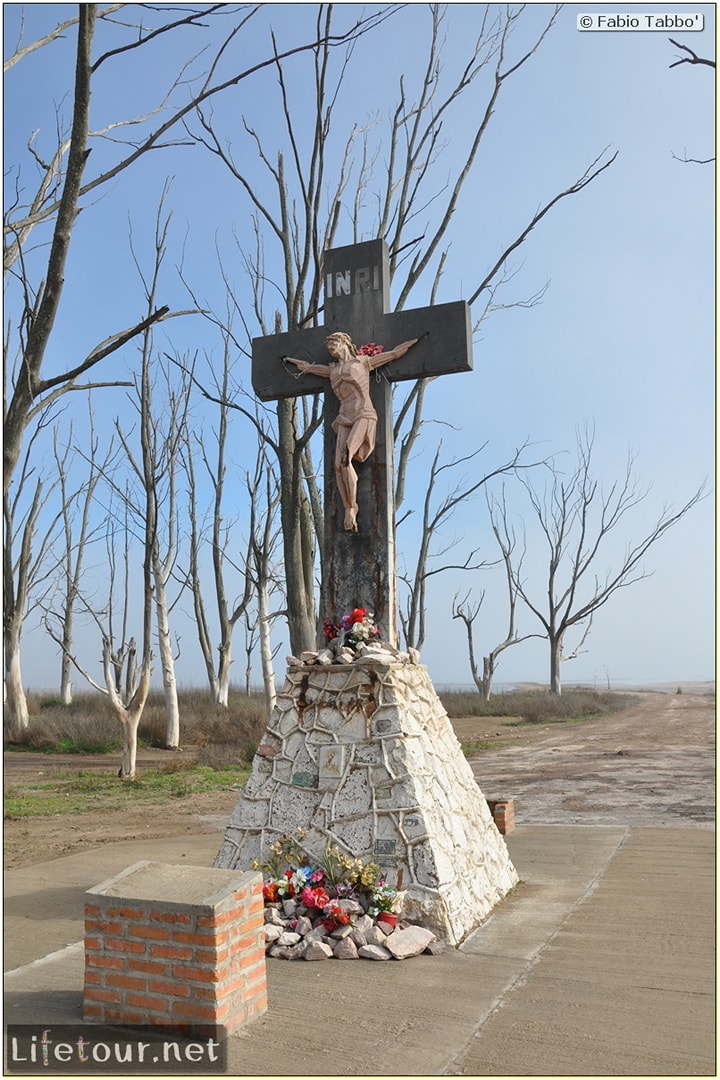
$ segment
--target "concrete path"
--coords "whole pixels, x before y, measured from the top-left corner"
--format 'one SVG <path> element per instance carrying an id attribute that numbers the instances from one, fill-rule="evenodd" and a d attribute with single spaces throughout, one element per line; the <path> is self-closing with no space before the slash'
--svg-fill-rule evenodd
<path id="1" fill-rule="evenodd" d="M 523 883 L 459 949 L 404 962 L 307 964 L 272 961 L 268 964 L 269 1013 L 229 1041 L 229 1072 L 236 1075 L 626 1075 L 715 1075 L 714 830 L 706 827 L 628 829 L 622 826 L 521 826 L 506 839 Z M 7 873 L 5 887 L 5 1023 L 80 1023 L 83 968 L 82 925 L 84 890 L 142 858 L 210 866 L 220 838 L 208 833 L 170 840 L 121 843 Z"/>

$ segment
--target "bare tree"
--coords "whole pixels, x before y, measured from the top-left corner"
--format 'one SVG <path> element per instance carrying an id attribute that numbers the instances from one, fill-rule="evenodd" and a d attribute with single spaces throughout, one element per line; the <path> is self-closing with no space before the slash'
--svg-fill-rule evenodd
<path id="1" fill-rule="evenodd" d="M 536 467 L 541 462 L 524 460 L 527 442 L 517 449 L 508 460 L 471 483 L 462 478 L 439 499 L 435 499 L 435 489 L 439 477 L 446 473 L 472 461 L 484 450 L 486 444 L 471 454 L 442 463 L 440 461 L 442 441 L 436 451 L 431 467 L 423 507 L 423 515 L 417 557 L 412 574 L 400 575 L 409 590 L 405 608 L 400 610 L 400 619 L 407 647 L 422 648 L 425 637 L 426 586 L 429 578 L 450 570 L 474 570 L 487 565 L 487 561 L 474 562 L 478 549 L 471 550 L 462 561 L 455 563 L 445 561 L 437 562 L 456 546 L 457 540 L 450 541 L 441 548 L 432 550 L 440 529 L 450 518 L 459 505 L 466 502 L 482 488 L 496 477 Z"/>
<path id="2" fill-rule="evenodd" d="M 266 704 L 269 716 L 274 708 L 276 699 L 275 676 L 273 666 L 274 653 L 271 642 L 271 626 L 273 619 L 284 612 L 283 610 L 273 613 L 270 609 L 270 596 L 277 582 L 273 569 L 274 550 L 278 539 L 276 513 L 280 499 L 277 477 L 268 460 L 265 446 L 260 446 L 254 477 L 247 476 L 247 487 L 252 509 L 250 528 L 250 541 L 251 575 L 255 591 L 257 608 L 257 631 Z M 260 513 L 259 494 L 264 485 L 264 507 Z"/>
<path id="3" fill-rule="evenodd" d="M 25 437 L 61 396 L 80 389 L 119 385 L 118 381 L 86 381 L 102 361 L 162 321 L 180 314 L 163 305 L 154 307 L 135 324 L 115 332 L 93 347 L 79 362 L 47 376 L 45 362 L 65 285 L 68 253 L 80 211 L 88 205 L 85 197 L 111 183 L 148 153 L 178 143 L 172 134 L 200 102 L 207 102 L 278 60 L 278 54 L 250 64 L 223 80 L 217 78 L 218 64 L 260 8 L 218 4 L 187 9 L 177 19 L 172 9 L 170 21 L 162 20 L 168 9 L 143 5 L 140 25 L 114 18 L 115 43 L 93 60 L 93 41 L 97 18 L 109 18 L 121 9 L 132 11 L 132 5 L 113 5 L 98 12 L 96 4 L 79 4 L 77 18 L 67 20 L 35 42 L 24 44 L 20 40 L 6 65 L 6 71 L 37 49 L 51 46 L 70 26 L 78 28 L 69 133 L 58 115 L 58 142 L 50 157 L 37 151 L 33 134 L 26 145 L 32 164 L 40 171 L 39 185 L 28 195 L 21 187 L 19 165 L 5 188 L 9 205 L 4 217 L 4 263 L 6 278 L 15 288 L 15 314 L 9 318 L 5 344 L 4 449 L 4 486 L 7 540 L 14 532 L 6 517 L 17 505 L 17 496 L 9 492 L 22 457 Z M 197 30 L 214 16 L 232 16 L 233 26 L 216 51 L 207 73 L 188 95 L 187 63 L 180 63 L 178 74 L 161 103 L 150 105 L 145 116 L 115 119 L 101 130 L 92 130 L 90 121 L 92 85 L 97 73 L 132 50 L 149 47 L 157 38 L 192 27 Z M 27 711 L 19 670 L 19 616 L 24 598 L 23 589 L 12 588 L 9 593 L 14 614 L 10 617 L 6 606 L 6 641 L 6 676 L 9 680 L 8 709 L 14 726 L 27 724 Z M 386 18 L 386 11 L 363 17 L 327 43 L 328 48 L 350 41 Z M 107 154 L 100 155 L 103 171 L 87 176 L 89 154 L 98 139 L 115 154 L 109 165 Z M 35 269 L 44 244 L 48 255 L 33 279 L 26 253 L 35 229 L 46 228 L 41 240 L 33 239 Z M 283 51 L 283 58 L 319 47 L 319 43 L 314 38 Z M 143 134 L 122 141 L 118 130 L 131 125 Z M 3 555 L 6 572 L 14 565 L 12 550 Z M 35 527 L 25 532 L 25 544 L 31 540 Z"/>
<path id="4" fill-rule="evenodd" d="M 108 472 L 114 451 L 112 441 L 102 462 L 97 461 L 98 441 L 95 431 L 92 406 L 89 401 L 89 419 L 90 423 L 88 469 L 87 476 L 77 494 L 77 499 L 72 499 L 69 487 L 68 455 L 73 441 L 73 429 L 70 425 L 65 446 L 60 446 L 57 425 L 54 434 L 54 454 L 60 487 L 63 547 L 59 569 L 62 579 L 60 586 L 61 598 L 60 610 L 57 614 L 57 630 L 54 625 L 53 612 L 46 607 L 45 624 L 50 636 L 60 644 L 61 656 L 60 699 L 65 706 L 72 703 L 72 660 L 76 607 L 81 594 L 81 583 L 87 549 L 94 533 L 91 516 L 97 486 L 103 474 Z M 73 503 L 77 507 L 73 513 Z"/>
<path id="5" fill-rule="evenodd" d="M 33 590 L 44 577 L 46 555 L 56 539 L 57 513 L 42 527 L 42 538 L 39 545 L 36 541 L 42 515 L 59 480 L 37 475 L 31 464 L 34 438 L 29 442 L 22 460 L 14 489 L 4 494 L 3 601 L 5 724 L 11 734 L 18 735 L 29 726 L 29 712 L 22 678 L 20 645 L 24 621 L 30 610 L 40 602 L 40 597 L 33 598 Z M 39 436 L 48 420 L 41 417 L 34 434 Z"/>
<path id="6" fill-rule="evenodd" d="M 698 56 L 689 46 L 680 43 L 670 38 L 669 42 L 686 54 L 680 57 L 668 66 L 672 68 L 685 64 L 705 66 L 710 68 L 715 69 L 716 65 L 715 61 Z M 681 158 L 674 154 L 673 156 L 686 163 L 707 164 L 716 161 L 714 156 L 702 159 L 688 157 L 686 152 Z"/>
<path id="7" fill-rule="evenodd" d="M 234 523 L 226 520 L 223 503 L 226 487 L 229 419 L 234 411 L 251 414 L 231 399 L 229 337 L 223 330 L 225 360 L 221 379 L 216 382 L 217 397 L 202 387 L 202 395 L 219 405 L 219 421 L 214 432 L 216 455 L 211 461 L 208 437 L 203 432 L 182 456 L 188 483 L 190 527 L 187 581 L 192 593 L 199 641 L 214 702 L 226 708 L 228 704 L 234 630 L 240 619 L 244 618 L 246 625 L 246 651 L 250 670 L 252 649 L 259 643 L 266 698 L 271 708 L 276 695 L 272 660 L 274 653 L 270 643 L 270 627 L 274 618 L 286 613 L 285 605 L 279 612 L 270 612 L 269 597 L 277 584 L 277 577 L 273 570 L 273 554 L 278 538 L 276 513 L 280 498 L 278 479 L 269 460 L 267 446 L 277 446 L 266 433 L 260 416 L 253 417 L 259 444 L 254 474 L 246 473 L 249 521 L 243 556 L 232 559 L 228 553 Z M 201 551 L 200 511 L 194 461 L 195 447 L 204 464 L 213 492 L 210 530 L 216 613 L 219 625 L 218 663 L 214 665 L 211 633 L 204 596 Z M 228 601 L 227 567 L 240 575 L 242 590 L 231 605 Z M 257 607 L 256 618 L 251 621 L 250 608 L 254 597 Z M 193 383 L 200 385 L 192 374 Z"/>
<path id="8" fill-rule="evenodd" d="M 707 58 L 700 57 L 688 46 L 675 41 L 674 39 L 667 39 L 677 48 L 687 54 L 679 58 L 668 66 L 672 68 L 685 64 L 707 66 L 715 69 L 716 65 L 715 61 Z"/>
<path id="9" fill-rule="evenodd" d="M 151 593 L 156 616 L 158 648 L 162 675 L 166 717 L 165 748 L 177 749 L 180 739 L 180 714 L 173 643 L 170 624 L 171 605 L 168 593 L 168 584 L 174 571 L 177 555 L 178 532 L 177 475 L 180 445 L 185 437 L 185 414 L 188 399 L 182 388 L 173 388 L 170 384 L 161 409 L 153 406 L 153 381 L 151 377 L 151 349 L 149 331 L 144 340 L 141 374 L 138 384 L 136 405 L 139 415 L 140 453 L 138 457 L 131 447 L 128 435 L 116 420 L 116 429 L 140 489 L 140 498 L 132 502 L 132 510 L 148 553 L 151 575 Z"/>
<path id="10" fill-rule="evenodd" d="M 211 439 L 205 431 L 188 438 L 182 449 L 182 464 L 187 480 L 189 519 L 189 548 L 186 580 L 191 591 L 199 642 L 214 703 L 228 707 L 230 682 L 233 659 L 233 634 L 238 621 L 246 615 L 252 599 L 253 589 L 250 567 L 252 544 L 252 526 L 242 554 L 232 558 L 229 553 L 233 522 L 228 522 L 225 509 L 229 421 L 234 409 L 248 416 L 253 416 L 232 401 L 233 389 L 231 385 L 232 341 L 231 315 L 227 315 L 227 325 L 221 328 L 223 347 L 223 362 L 221 374 L 213 377 L 215 385 L 213 394 L 201 387 L 192 370 L 182 365 L 192 383 L 201 390 L 203 396 L 218 406 L 217 422 Z M 213 637 L 208 618 L 203 576 L 201 512 L 194 458 L 197 454 L 202 460 L 212 493 L 210 512 L 210 544 L 212 560 L 214 603 L 219 632 L 217 665 L 214 658 Z M 231 603 L 228 597 L 228 567 L 240 574 L 241 591 Z M 254 516 L 255 492 L 250 492 L 250 514 Z"/>
<path id="11" fill-rule="evenodd" d="M 472 678 L 484 702 L 490 700 L 493 681 L 499 657 L 506 649 L 532 638 L 543 635 L 529 634 L 518 636 L 516 628 L 516 612 L 518 593 L 513 571 L 513 557 L 516 546 L 516 537 L 513 531 L 507 529 L 507 514 L 503 492 L 502 503 L 502 525 L 492 517 L 492 501 L 488 499 L 493 531 L 501 551 L 507 592 L 508 627 L 504 638 L 493 647 L 482 659 L 482 675 L 479 670 L 475 655 L 473 627 L 485 599 L 485 590 L 481 591 L 480 599 L 474 604 L 470 602 L 470 591 L 460 601 L 457 593 L 452 603 L 452 618 L 459 619 L 464 623 L 466 630 L 469 660 Z M 515 572 L 521 574 L 522 555 L 515 564 Z"/>
<path id="12" fill-rule="evenodd" d="M 333 71 L 327 46 L 316 49 L 307 82 L 314 90 L 314 100 L 305 95 L 299 110 L 280 53 L 276 65 L 280 103 L 275 131 L 269 136 L 243 117 L 245 152 L 236 150 L 208 111 L 198 108 L 195 136 L 238 182 L 255 215 L 256 252 L 244 259 L 253 288 L 254 315 L 262 335 L 272 330 L 266 294 L 279 292 L 284 302 L 281 321 L 272 332 L 317 324 L 321 312 L 322 252 L 336 243 L 341 226 L 350 231 L 353 241 L 369 235 L 385 237 L 390 250 L 390 268 L 397 309 L 405 305 L 412 291 L 427 281 L 433 300 L 444 269 L 452 219 L 503 90 L 534 55 L 555 22 L 556 8 L 526 50 L 510 59 L 510 39 L 523 10 L 486 6 L 476 42 L 470 44 L 466 63 L 449 73 L 442 69 L 443 7 L 433 4 L 426 60 L 415 58 L 411 77 L 402 76 L 387 131 L 357 122 L 343 132 L 336 117 L 348 73 L 357 67 L 357 56 L 348 48 Z M 277 444 L 291 648 L 294 654 L 314 645 L 316 630 L 314 608 L 315 538 L 309 527 L 320 516 L 306 482 L 314 474 L 307 435 L 318 426 L 317 396 L 310 407 L 291 397 L 277 404 Z M 602 154 L 570 185 L 548 199 L 499 253 L 489 257 L 489 269 L 471 287 L 471 300 L 492 308 L 498 283 L 509 276 L 507 263 L 533 230 L 561 200 L 581 191 L 611 165 L 614 157 Z M 405 468 L 422 422 L 422 405 L 427 382 L 416 382 L 399 410 L 396 437 L 401 445 L 398 468 L 398 505 L 404 489 Z M 443 122 L 462 108 L 468 143 L 462 165 L 448 179 L 438 177 Z M 330 39 L 331 7 L 319 9 L 316 37 Z M 251 165 L 260 160 L 269 186 L 258 183 Z M 337 147 L 338 168 L 331 170 L 332 147 Z M 476 98 L 469 99 L 472 87 L 480 88 Z M 402 433 L 404 420 L 410 422 L 410 432 Z M 416 85 L 414 98 L 406 83 Z M 272 139 L 284 142 L 277 150 Z"/>
<path id="13" fill-rule="evenodd" d="M 137 576 L 132 565 L 133 520 L 135 510 L 129 490 L 123 491 L 109 469 L 101 471 L 102 479 L 109 482 L 111 506 L 105 524 L 107 579 L 107 600 L 100 606 L 96 597 L 87 597 L 80 581 L 73 599 L 76 606 L 92 619 L 98 629 L 101 645 L 102 682 L 97 680 L 80 660 L 65 632 L 62 611 L 54 611 L 50 603 L 45 608 L 45 626 L 69 662 L 90 686 L 108 698 L 112 710 L 123 729 L 123 746 L 119 776 L 132 780 L 136 771 L 137 731 L 149 693 L 151 676 L 152 584 L 152 555 L 147 533 L 144 538 L 141 603 L 143 642 L 139 658 L 136 638 L 129 633 L 130 621 L 136 617 L 135 607 L 138 599 Z"/>
<path id="14" fill-rule="evenodd" d="M 640 486 L 634 475 L 635 457 L 629 453 L 624 475 L 604 490 L 593 474 L 592 463 L 594 432 L 586 428 L 578 432 L 576 464 L 567 478 L 553 465 L 551 481 L 540 489 L 525 477 L 521 477 L 547 553 L 547 578 L 535 591 L 522 579 L 518 566 L 512 570 L 513 583 L 518 595 L 540 622 L 550 645 L 550 691 L 555 694 L 561 694 L 561 667 L 566 634 L 573 628 L 584 628 L 581 642 L 570 655 L 577 656 L 589 632 L 589 620 L 621 589 L 626 588 L 647 576 L 642 561 L 653 546 L 705 496 L 704 482 L 678 511 L 666 505 L 651 529 L 638 540 L 629 542 L 616 565 L 599 576 L 597 564 L 625 521 L 626 515 L 646 499 L 649 490 Z"/>

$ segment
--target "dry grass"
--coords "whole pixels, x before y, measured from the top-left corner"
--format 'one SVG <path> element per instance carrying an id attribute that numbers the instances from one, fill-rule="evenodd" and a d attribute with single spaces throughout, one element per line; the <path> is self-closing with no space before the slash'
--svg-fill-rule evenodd
<path id="1" fill-rule="evenodd" d="M 440 695 L 444 706 L 450 718 L 479 716 L 516 717 L 523 723 L 538 723 L 569 722 L 612 713 L 629 707 L 636 699 L 631 695 L 607 691 L 595 691 L 569 688 L 559 696 L 552 695 L 546 690 L 515 691 L 494 696 L 485 703 L 477 692 L 447 692 Z"/>
<path id="2" fill-rule="evenodd" d="M 180 693 L 182 746 L 197 748 L 193 758 L 197 764 L 219 770 L 237 762 L 251 762 L 266 724 L 265 704 L 262 695 L 232 694 L 227 710 L 214 705 L 208 693 L 198 690 L 187 690 Z M 99 695 L 78 695 L 73 705 L 64 706 L 54 699 L 30 699 L 31 724 L 22 737 L 6 744 L 6 748 L 81 755 L 118 752 L 122 745 L 122 732 L 105 699 Z M 440 696 L 450 717 L 498 716 L 517 717 L 519 723 L 570 722 L 613 712 L 627 707 L 635 699 L 622 693 L 568 689 L 559 697 L 542 690 L 518 691 L 496 695 L 487 703 L 475 692 L 443 692 Z M 148 700 L 138 731 L 139 746 L 164 746 L 165 716 L 162 694 L 156 692 Z"/>
<path id="3" fill-rule="evenodd" d="M 195 757 L 196 763 L 217 769 L 238 761 L 251 761 L 267 721 L 264 699 L 261 695 L 232 694 L 228 709 L 215 706 L 207 692 L 189 690 L 180 693 L 180 719 L 181 745 L 198 747 Z M 122 731 L 105 698 L 98 695 L 77 695 L 72 705 L 64 706 L 55 699 L 29 698 L 31 717 L 29 728 L 23 735 L 6 744 L 6 749 L 34 750 L 67 754 L 112 753 L 122 747 Z M 162 695 L 156 692 L 148 699 L 138 731 L 138 741 L 141 746 L 164 746 L 165 713 Z"/>

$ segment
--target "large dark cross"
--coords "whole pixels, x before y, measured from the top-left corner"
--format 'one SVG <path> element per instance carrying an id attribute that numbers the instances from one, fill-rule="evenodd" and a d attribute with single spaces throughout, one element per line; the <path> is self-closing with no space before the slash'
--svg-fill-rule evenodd
<path id="1" fill-rule="evenodd" d="M 382 638 L 396 645 L 396 593 L 391 382 L 472 370 L 472 351 L 469 307 L 462 301 L 389 313 L 389 256 L 384 240 L 373 240 L 324 252 L 325 325 L 253 339 L 252 348 L 252 383 L 258 398 L 266 400 L 324 392 L 324 533 L 321 617 L 335 621 L 359 606 L 373 612 Z M 388 350 L 409 339 L 423 338 L 402 357 L 371 373 L 371 397 L 378 416 L 375 450 L 364 463 L 354 463 L 358 476 L 357 532 L 344 531 L 344 508 L 336 482 L 334 464 L 336 434 L 331 427 L 340 406 L 326 378 L 302 373 L 282 359 L 286 356 L 326 365 L 330 360 L 324 340 L 336 331 L 347 332 L 358 347 L 373 342 Z"/>

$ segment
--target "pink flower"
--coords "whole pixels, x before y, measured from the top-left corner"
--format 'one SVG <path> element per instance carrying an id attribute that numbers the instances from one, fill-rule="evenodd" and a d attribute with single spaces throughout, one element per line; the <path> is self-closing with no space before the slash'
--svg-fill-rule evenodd
<path id="1" fill-rule="evenodd" d="M 306 886 L 301 895 L 302 903 L 309 908 L 323 908 L 329 903 L 330 898 L 327 892 L 322 888 L 313 888 Z"/>

